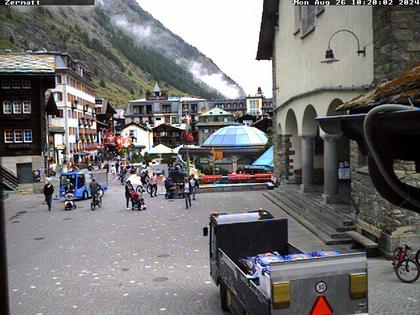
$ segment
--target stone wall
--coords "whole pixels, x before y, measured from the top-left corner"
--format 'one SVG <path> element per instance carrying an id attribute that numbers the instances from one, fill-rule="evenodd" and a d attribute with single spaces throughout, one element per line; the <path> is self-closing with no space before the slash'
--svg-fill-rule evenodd
<path id="1" fill-rule="evenodd" d="M 381 250 L 386 254 L 390 254 L 397 245 L 406 243 L 418 248 L 420 245 L 420 215 L 414 212 L 393 205 L 380 196 L 371 181 L 365 161 L 366 157 L 362 156 L 357 147 L 357 143 L 351 140 L 351 171 L 352 199 L 356 209 L 357 219 L 367 223 L 382 231 L 378 237 Z M 414 163 L 399 162 L 395 164 L 396 175 L 408 184 L 415 186 L 420 187 L 420 174 L 415 174 Z M 370 233 L 365 230 L 365 233 Z"/>
<path id="2" fill-rule="evenodd" d="M 45 169 L 45 162 L 43 156 L 13 156 L 9 157 L 0 157 L 0 164 L 5 167 L 9 170 L 16 174 L 17 174 L 17 169 L 16 165 L 22 163 L 32 163 L 32 170 L 38 170 Z M 42 191 L 43 185 L 42 179 L 40 183 L 19 184 L 20 190 L 28 192 L 34 192 L 38 193 Z M 32 176 L 32 172 L 30 175 Z"/>
<path id="3" fill-rule="evenodd" d="M 376 82 L 380 82 L 384 80 L 391 80 L 401 73 L 407 68 L 420 61 L 420 6 L 407 6 L 403 7 L 395 6 L 391 7 L 373 7 L 373 33 L 374 55 L 374 78 Z"/>
<path id="4" fill-rule="evenodd" d="M 353 140 L 351 144 L 352 199 L 356 208 L 357 218 L 363 226 L 364 232 L 378 238 L 380 249 L 386 254 L 390 254 L 397 245 L 407 243 L 417 248 L 420 244 L 420 215 L 416 213 L 391 204 L 380 196 L 372 184 L 366 164 L 366 157 L 362 156 Z M 374 58 L 374 80 L 376 84 L 393 79 L 407 68 L 419 62 L 420 56 L 420 7 L 401 7 L 394 6 L 390 7 L 373 7 L 373 36 Z M 420 187 L 420 175 L 415 173 L 414 163 L 399 161 L 394 164 L 395 173 L 408 184 Z"/>

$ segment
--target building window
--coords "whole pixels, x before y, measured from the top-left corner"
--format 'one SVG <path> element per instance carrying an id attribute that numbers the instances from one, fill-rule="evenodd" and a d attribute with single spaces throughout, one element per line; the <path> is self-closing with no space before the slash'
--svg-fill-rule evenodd
<path id="1" fill-rule="evenodd" d="M 179 117 L 172 117 L 171 120 L 172 120 L 172 124 L 179 124 Z"/>
<path id="2" fill-rule="evenodd" d="M 30 89 L 31 87 L 31 79 L 29 78 L 24 78 L 22 81 L 22 88 L 26 89 Z"/>
<path id="3" fill-rule="evenodd" d="M 62 76 L 60 75 L 56 75 L 56 84 L 62 84 Z"/>
<path id="4" fill-rule="evenodd" d="M 22 103 L 19 101 L 14 101 L 13 104 L 13 113 L 16 114 L 22 114 Z"/>
<path id="5" fill-rule="evenodd" d="M 170 122 L 170 117 L 169 116 L 165 116 L 165 123 L 169 124 Z"/>
<path id="6" fill-rule="evenodd" d="M 208 128 L 204 128 L 204 133 L 208 134 L 209 133 L 209 129 Z"/>
<path id="7" fill-rule="evenodd" d="M 19 89 L 21 88 L 21 84 L 20 80 L 16 79 L 13 79 L 12 82 L 12 88 L 15 89 Z"/>
<path id="8" fill-rule="evenodd" d="M 54 97 L 55 101 L 61 101 L 63 100 L 63 96 L 62 92 L 54 92 Z"/>
<path id="9" fill-rule="evenodd" d="M 23 142 L 23 130 L 19 129 L 15 129 L 17 130 L 14 130 L 14 141 L 15 143 L 19 143 Z"/>
<path id="10" fill-rule="evenodd" d="M 26 114 L 30 114 L 31 112 L 31 102 L 29 101 L 23 101 L 23 113 Z"/>
<path id="11" fill-rule="evenodd" d="M 3 113 L 6 114 L 12 114 L 12 102 L 10 101 L 3 101 Z"/>
<path id="12" fill-rule="evenodd" d="M 26 143 L 31 143 L 32 141 L 32 130 L 30 129 L 25 129 L 23 133 L 23 141 Z"/>
<path id="13" fill-rule="evenodd" d="M 2 79 L 1 84 L 2 89 L 10 89 L 11 85 L 10 84 L 10 80 L 6 79 Z"/>
<path id="14" fill-rule="evenodd" d="M 9 129 L 4 131 L 4 142 L 7 143 L 13 143 L 13 130 L 12 130 Z"/>
<path id="15" fill-rule="evenodd" d="M 157 121 L 161 121 L 161 117 L 155 117 L 156 122 Z"/>
<path id="16" fill-rule="evenodd" d="M 317 15 L 324 11 L 324 6 L 315 6 L 300 6 L 295 8 L 295 30 L 294 34 L 297 34 L 300 30 L 301 34 L 301 38 L 302 37 L 311 32 L 315 28 L 316 16 Z"/>

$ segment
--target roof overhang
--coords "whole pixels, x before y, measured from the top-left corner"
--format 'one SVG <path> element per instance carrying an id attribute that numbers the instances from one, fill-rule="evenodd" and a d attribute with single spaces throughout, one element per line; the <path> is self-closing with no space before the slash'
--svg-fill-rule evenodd
<path id="1" fill-rule="evenodd" d="M 278 18 L 279 0 L 264 0 L 263 7 L 263 11 L 259 37 L 258 49 L 256 59 L 259 60 L 270 60 L 273 55 L 273 44 L 275 31 L 275 27 L 278 23 Z"/>
<path id="2" fill-rule="evenodd" d="M 420 116 L 420 109 L 413 108 L 406 110 L 378 114 L 373 120 L 370 128 L 373 132 L 373 141 L 378 152 L 381 160 L 386 169 L 387 173 L 391 175 L 393 185 L 389 185 L 368 149 L 365 136 L 364 123 L 367 113 L 359 114 L 322 117 L 315 118 L 320 124 L 321 129 L 327 133 L 331 133 L 335 134 L 341 130 L 348 138 L 357 141 L 362 154 L 368 156 L 368 164 L 369 174 L 376 189 L 385 199 L 394 204 L 419 213 L 420 209 L 416 208 L 410 201 L 404 198 L 394 189 L 395 185 L 409 194 L 416 200 L 420 200 L 420 189 L 404 183 L 395 175 L 394 166 L 394 160 L 414 161 L 416 172 L 420 174 L 420 130 L 419 126 Z"/>

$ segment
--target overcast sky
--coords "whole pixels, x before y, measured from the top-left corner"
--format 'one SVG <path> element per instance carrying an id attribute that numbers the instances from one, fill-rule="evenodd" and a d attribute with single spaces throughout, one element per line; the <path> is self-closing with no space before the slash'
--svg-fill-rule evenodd
<path id="1" fill-rule="evenodd" d="M 198 49 L 217 64 L 221 70 L 229 76 L 241 86 L 247 94 L 254 95 L 260 85 L 266 97 L 272 97 L 271 61 L 259 61 L 255 59 L 257 50 L 259 31 L 261 19 L 263 0 L 137 0 L 141 7 L 151 14 L 170 30 Z"/>

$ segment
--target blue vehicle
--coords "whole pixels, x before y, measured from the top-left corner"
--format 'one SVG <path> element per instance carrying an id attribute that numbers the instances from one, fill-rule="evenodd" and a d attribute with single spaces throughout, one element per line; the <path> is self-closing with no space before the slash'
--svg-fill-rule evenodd
<path id="1" fill-rule="evenodd" d="M 101 186 L 104 192 L 108 189 L 108 175 L 106 171 L 98 171 L 94 172 L 84 171 L 76 171 L 74 172 L 70 172 L 62 173 L 60 177 L 60 197 L 64 199 L 67 189 L 68 191 L 70 186 L 74 192 L 73 194 L 75 199 L 87 199 L 91 197 L 91 192 L 89 186 L 93 177 L 100 186 Z"/>

